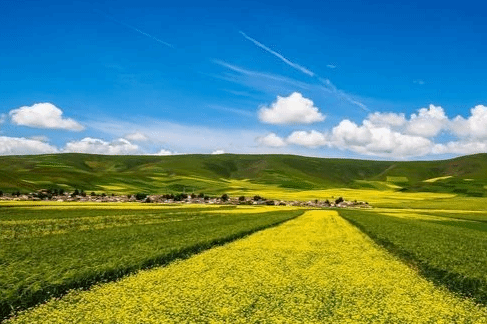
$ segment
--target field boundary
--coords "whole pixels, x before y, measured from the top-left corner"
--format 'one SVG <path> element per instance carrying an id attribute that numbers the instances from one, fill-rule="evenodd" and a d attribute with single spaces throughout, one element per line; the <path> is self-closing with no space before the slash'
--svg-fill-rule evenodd
<path id="1" fill-rule="evenodd" d="M 303 215 L 307 211 L 303 209 L 300 214 L 289 218 L 249 230 L 245 230 L 226 237 L 215 239 L 209 241 L 196 244 L 185 248 L 172 251 L 167 254 L 145 260 L 140 266 L 135 266 L 118 269 L 114 269 L 82 278 L 72 282 L 64 284 L 46 286 L 43 290 L 28 295 L 20 294 L 24 298 L 11 301 L 0 302 L 0 323 L 19 312 L 47 301 L 52 298 L 59 298 L 65 295 L 71 290 L 76 289 L 83 290 L 87 290 L 96 285 L 116 281 L 121 279 L 127 276 L 135 274 L 140 271 L 160 266 L 165 266 L 177 260 L 184 260 L 189 258 L 194 255 L 210 249 L 214 247 L 223 245 L 246 237 L 257 232 L 280 225 Z"/>

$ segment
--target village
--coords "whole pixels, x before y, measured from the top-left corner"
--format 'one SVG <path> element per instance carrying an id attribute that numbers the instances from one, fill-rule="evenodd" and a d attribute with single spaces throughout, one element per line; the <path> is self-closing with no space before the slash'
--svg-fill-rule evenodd
<path id="1" fill-rule="evenodd" d="M 210 196 L 202 193 L 198 194 L 193 193 L 189 194 L 184 193 L 155 195 L 151 195 L 140 193 L 135 194 L 119 195 L 112 194 L 108 195 L 105 193 L 100 194 L 93 192 L 88 194 L 82 190 L 77 189 L 71 193 L 60 190 L 41 189 L 37 192 L 25 194 L 18 192 L 14 192 L 11 194 L 0 193 L 0 200 L 7 201 L 44 201 L 67 202 L 95 202 L 99 203 L 116 202 L 132 202 L 166 204 L 199 204 L 222 205 L 257 205 L 280 206 L 312 207 L 317 208 L 372 208 L 367 202 L 354 200 L 350 201 L 340 197 L 333 199 L 301 201 L 296 200 L 290 201 L 271 199 L 267 199 L 258 195 L 250 197 L 242 196 L 236 197 L 232 197 L 227 194 L 223 194 L 220 196 Z"/>

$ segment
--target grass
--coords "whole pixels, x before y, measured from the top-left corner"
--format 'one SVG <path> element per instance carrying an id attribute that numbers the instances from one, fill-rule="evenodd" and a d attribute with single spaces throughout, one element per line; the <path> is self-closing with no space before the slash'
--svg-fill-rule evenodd
<path id="1" fill-rule="evenodd" d="M 87 288 L 96 283 L 114 280 L 142 269 L 164 264 L 178 258 L 185 258 L 200 251 L 290 219 L 301 214 L 301 210 L 281 210 L 271 207 L 239 209 L 232 206 L 221 207 L 191 206 L 157 206 L 145 204 L 107 204 L 103 205 L 85 204 L 45 204 L 37 205 L 29 202 L 25 204 L 3 205 L 0 210 L 0 318 L 8 316 L 15 310 L 23 309 L 63 294 L 72 288 Z"/>
<path id="2" fill-rule="evenodd" d="M 371 240 L 332 211 L 309 211 L 302 216 L 276 227 L 259 232 L 241 240 L 209 250 L 183 261 L 173 263 L 166 267 L 144 271 L 116 282 L 97 286 L 89 291 L 73 291 L 61 300 L 54 300 L 21 314 L 11 320 L 9 324 L 34 323 L 400 323 L 483 323 L 487 317 L 487 310 L 434 285 L 420 277 L 417 273 L 379 247 Z"/>
<path id="3" fill-rule="evenodd" d="M 286 155 L 238 155 L 232 154 L 212 155 L 141 156 L 109 156 L 72 153 L 28 156 L 0 156 L 0 190 L 9 193 L 14 191 L 29 192 L 41 189 L 60 188 L 71 191 L 77 188 L 88 192 L 126 194 L 140 192 L 164 194 L 172 192 L 193 191 L 216 195 L 231 190 L 237 182 L 241 190 L 258 194 L 254 189 L 267 186 L 285 191 L 308 191 L 338 188 L 369 189 L 391 191 L 447 193 L 463 196 L 482 197 L 487 191 L 487 154 L 479 154 L 441 161 L 419 161 L 411 162 L 377 161 L 342 159 L 328 159 Z"/>
<path id="4" fill-rule="evenodd" d="M 422 275 L 451 290 L 473 298 L 480 303 L 487 304 L 487 251 L 487 216 L 485 212 L 474 213 L 467 211 L 439 211 L 427 209 L 423 210 L 391 209 L 379 209 L 370 211 L 341 210 L 340 215 L 356 225 L 371 237 L 390 251 L 399 256 L 418 269 Z"/>

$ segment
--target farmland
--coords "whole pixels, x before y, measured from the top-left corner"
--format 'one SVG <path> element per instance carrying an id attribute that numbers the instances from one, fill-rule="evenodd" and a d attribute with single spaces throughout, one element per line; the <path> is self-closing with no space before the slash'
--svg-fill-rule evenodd
<path id="1" fill-rule="evenodd" d="M 0 207 L 0 303 L 2 316 L 8 315 L 12 309 L 25 308 L 59 295 L 73 288 L 87 288 L 95 283 L 113 280 L 138 270 L 164 264 L 178 258 L 185 258 L 190 255 L 300 215 L 302 211 L 289 209 L 279 211 L 270 207 L 238 209 L 234 207 L 176 206 L 152 206 L 137 204 L 92 205 L 76 204 L 46 204 L 38 207 L 28 203 L 19 203 L 12 207 Z"/>
<path id="2" fill-rule="evenodd" d="M 393 257 L 344 220 L 334 211 L 310 211 L 302 216 L 276 227 L 259 232 L 241 240 L 209 250 L 183 261 L 173 263 L 166 267 L 144 271 L 116 282 L 98 286 L 87 292 L 74 291 L 61 300 L 53 300 L 13 319 L 9 323 L 47 322 L 52 323 L 134 323 L 224 322 L 229 323 L 319 323 L 482 323 L 487 319 L 487 310 L 434 285 L 420 277 L 416 272 Z"/>
<path id="3" fill-rule="evenodd" d="M 487 276 L 485 272 L 487 265 L 487 218 L 485 212 L 479 213 L 450 211 L 390 209 L 377 209 L 369 212 L 346 210 L 340 211 L 340 215 L 355 224 L 379 243 L 419 269 L 422 275 L 437 283 L 445 286 L 452 290 L 463 294 L 485 304 L 487 300 Z"/>
<path id="4" fill-rule="evenodd" d="M 485 191 L 487 187 L 487 155 L 483 154 L 442 161 L 418 162 L 386 162 L 313 158 L 277 155 L 168 156 L 104 156 L 80 154 L 61 154 L 36 156 L 0 157 L 0 188 L 9 199 L 0 200 L 0 304 L 3 318 L 22 311 L 8 320 L 14 323 L 50 322 L 102 322 L 131 323 L 135 317 L 138 322 L 301 322 L 486 323 L 487 287 L 487 216 Z M 373 209 L 306 210 L 287 206 L 268 206 L 189 204 L 65 202 L 59 201 L 14 201 L 10 190 L 34 191 L 43 188 L 93 191 L 97 194 L 174 193 L 185 191 L 211 195 L 254 196 L 291 201 L 333 200 L 342 197 L 349 201 L 367 201 Z"/>

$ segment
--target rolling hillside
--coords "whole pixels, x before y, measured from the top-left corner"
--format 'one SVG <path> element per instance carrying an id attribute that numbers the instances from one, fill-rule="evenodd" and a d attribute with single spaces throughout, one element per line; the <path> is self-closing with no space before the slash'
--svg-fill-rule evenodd
<path id="1" fill-rule="evenodd" d="M 215 155 L 139 156 L 110 156 L 83 154 L 52 154 L 50 155 L 8 156 L 0 157 L 0 190 L 8 194 L 13 191 L 30 192 L 41 189 L 60 188 L 67 190 L 81 189 L 88 191 L 122 194 L 139 192 L 160 193 L 189 191 L 217 194 L 228 190 L 258 188 L 264 185 L 297 190 L 305 190 L 335 188 L 352 188 L 407 191 L 414 192 L 420 191 L 454 193 L 470 196 L 485 196 L 487 181 L 487 154 L 478 154 L 440 161 L 405 162 L 315 158 L 289 155 L 235 155 L 231 154 Z"/>

